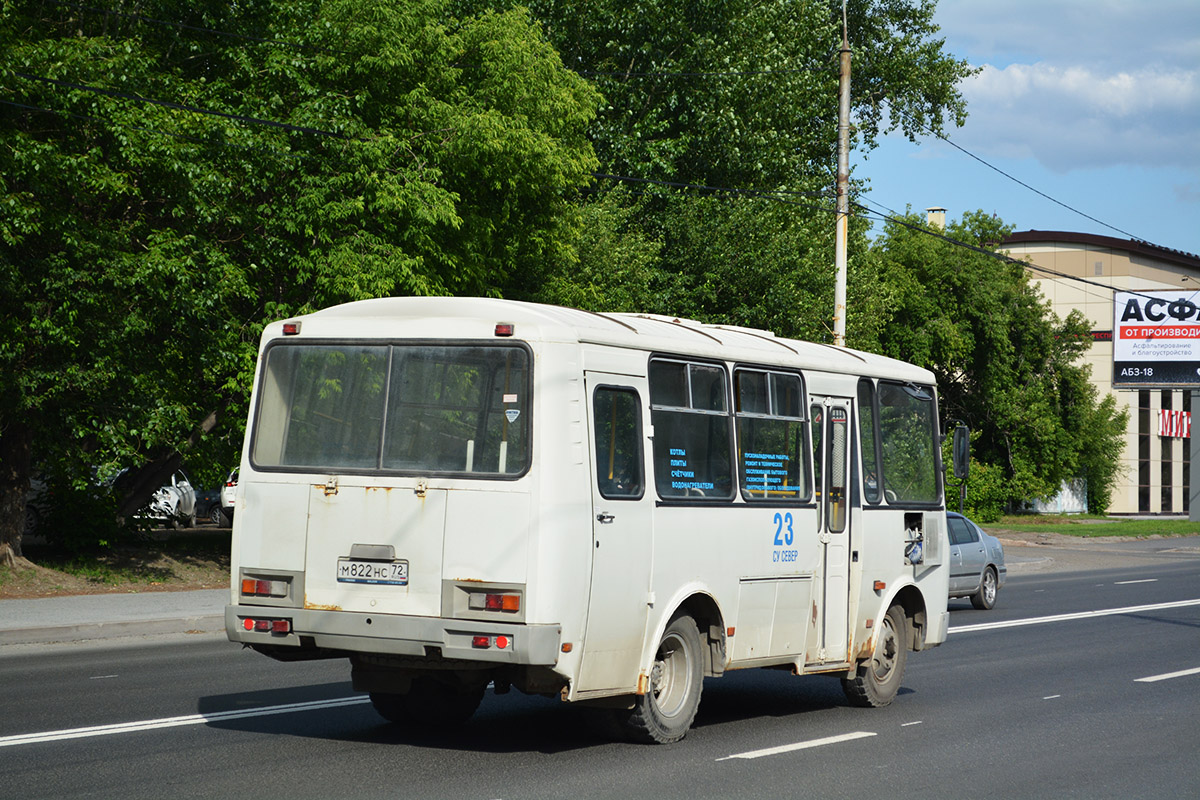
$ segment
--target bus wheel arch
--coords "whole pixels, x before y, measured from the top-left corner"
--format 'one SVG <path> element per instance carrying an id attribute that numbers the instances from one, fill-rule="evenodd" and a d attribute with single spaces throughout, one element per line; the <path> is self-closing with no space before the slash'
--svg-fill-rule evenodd
<path id="1" fill-rule="evenodd" d="M 679 605 L 672 618 L 682 613 L 686 614 L 692 618 L 698 629 L 703 644 L 704 658 L 702 666 L 704 676 L 713 677 L 723 675 L 725 668 L 727 647 L 724 618 L 714 599 L 709 594 L 697 593 L 690 596 Z"/>
<path id="2" fill-rule="evenodd" d="M 928 627 L 928 615 L 924 596 L 916 586 L 911 584 L 901 588 L 890 602 L 889 607 L 900 605 L 907 620 L 907 648 L 915 652 L 923 650 L 925 646 L 925 640 Z"/>
<path id="3" fill-rule="evenodd" d="M 884 616 L 876 621 L 870 656 L 858 663 L 853 676 L 841 679 L 843 690 L 850 704 L 859 707 L 882 707 L 890 704 L 897 694 L 902 681 L 911 639 L 909 619 L 902 605 L 894 601 Z"/>

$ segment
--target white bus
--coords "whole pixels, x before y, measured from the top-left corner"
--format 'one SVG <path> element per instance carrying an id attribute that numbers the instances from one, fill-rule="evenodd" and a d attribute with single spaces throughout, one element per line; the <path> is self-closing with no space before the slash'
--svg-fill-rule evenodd
<path id="1" fill-rule="evenodd" d="M 840 676 L 851 704 L 881 707 L 897 695 L 908 653 L 938 644 L 947 636 L 948 549 L 937 403 L 932 373 L 906 363 L 849 349 L 777 338 L 769 332 L 654 316 L 602 313 L 482 298 L 389 298 L 350 303 L 268 326 L 263 337 L 237 492 L 227 636 L 281 661 L 348 657 L 353 683 L 386 719 L 440 727 L 465 721 L 489 688 L 550 695 L 596 707 L 633 741 L 670 742 L 683 738 L 697 712 L 703 679 L 741 668 L 766 667 Z"/>

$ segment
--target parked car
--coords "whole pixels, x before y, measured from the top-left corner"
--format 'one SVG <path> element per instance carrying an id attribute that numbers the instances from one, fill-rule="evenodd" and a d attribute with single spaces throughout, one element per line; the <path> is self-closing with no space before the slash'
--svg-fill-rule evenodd
<path id="1" fill-rule="evenodd" d="M 984 531 L 971 520 L 956 512 L 948 512 L 950 551 L 949 598 L 969 597 L 974 607 L 983 610 L 991 609 L 995 605 L 999 589 L 1003 586 L 1007 573 L 1002 545 L 999 540 Z"/>
<path id="2" fill-rule="evenodd" d="M 221 509 L 221 489 L 196 489 L 196 514 L 198 519 L 208 519 L 212 524 L 220 526 L 224 520 Z"/>
<path id="3" fill-rule="evenodd" d="M 234 516 L 234 507 L 237 483 L 238 483 L 238 468 L 234 468 L 229 474 L 225 484 L 221 491 L 221 511 L 231 523 Z"/>
<path id="4" fill-rule="evenodd" d="M 143 515 L 148 518 L 165 522 L 175 526 L 181 523 L 186 527 L 194 527 L 196 523 L 196 494 L 184 470 L 176 470 L 170 477 L 168 482 L 155 491 Z"/>

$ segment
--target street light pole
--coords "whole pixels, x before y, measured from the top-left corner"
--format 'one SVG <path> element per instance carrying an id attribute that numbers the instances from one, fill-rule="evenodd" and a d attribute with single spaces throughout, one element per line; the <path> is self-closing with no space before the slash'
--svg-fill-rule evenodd
<path id="1" fill-rule="evenodd" d="M 838 153 L 837 163 L 835 264 L 836 270 L 834 326 L 834 345 L 845 346 L 848 224 L 849 212 L 849 168 L 848 164 L 851 56 L 848 41 L 845 0 L 843 4 L 843 38 L 840 53 L 839 78 Z"/>

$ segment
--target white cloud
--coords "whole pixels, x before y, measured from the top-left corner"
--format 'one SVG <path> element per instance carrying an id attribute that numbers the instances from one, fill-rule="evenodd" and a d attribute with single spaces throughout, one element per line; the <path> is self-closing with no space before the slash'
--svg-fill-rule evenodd
<path id="1" fill-rule="evenodd" d="M 980 156 L 1034 157 L 1049 169 L 1061 173 L 1075 169 L 1121 165 L 1174 166 L 1194 170 L 1200 165 L 1200 75 L 1195 70 L 1144 68 L 1134 71 L 1104 72 L 1084 66 L 1059 66 L 1042 62 L 1031 64 L 1012 64 L 1003 68 L 985 66 L 982 72 L 961 85 L 970 115 L 966 127 L 951 134 L 951 139 Z"/>

